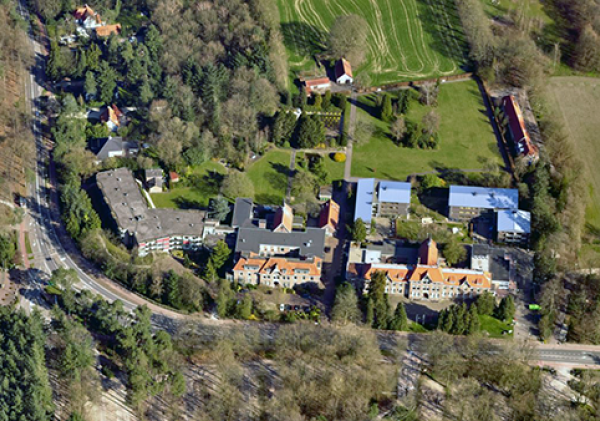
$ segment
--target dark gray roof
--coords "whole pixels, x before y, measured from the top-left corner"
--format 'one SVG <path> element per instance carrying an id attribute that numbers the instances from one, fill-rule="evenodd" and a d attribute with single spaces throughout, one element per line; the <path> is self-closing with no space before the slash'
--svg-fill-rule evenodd
<path id="1" fill-rule="evenodd" d="M 162 169 L 158 168 L 151 168 L 153 169 L 149 169 L 145 170 L 145 173 L 146 179 L 157 177 L 155 178 L 161 177 L 163 176 L 163 172 Z"/>
<path id="2" fill-rule="evenodd" d="M 253 217 L 254 204 L 252 198 L 236 198 L 233 213 L 232 222 L 231 224 L 233 228 L 235 228 L 246 226 L 249 222 L 250 224 Z"/>
<path id="3" fill-rule="evenodd" d="M 153 209 L 149 208 L 130 170 L 125 167 L 113 170 L 98 173 L 96 179 L 105 201 L 110 208 L 112 214 L 120 228 L 135 236 L 139 243 L 165 237 L 186 235 L 193 236 L 201 236 L 203 232 L 203 221 L 206 215 L 204 211 L 169 209 Z"/>
<path id="4" fill-rule="evenodd" d="M 116 152 L 123 154 L 126 144 L 121 137 L 109 137 L 107 138 L 95 139 L 90 142 L 90 148 L 92 152 L 96 155 L 98 159 L 103 160 L 107 159 Z"/>
<path id="5" fill-rule="evenodd" d="M 238 234 L 236 244 L 236 252 L 241 253 L 259 253 L 261 245 L 298 248 L 300 257 L 309 257 L 314 256 L 324 258 L 325 236 L 325 230 L 314 228 L 308 228 L 304 231 L 295 231 L 291 233 L 286 233 L 274 232 L 266 229 L 254 228 L 245 228 L 243 227 L 238 230 Z"/>
<path id="6" fill-rule="evenodd" d="M 486 244 L 473 244 L 471 251 L 472 255 L 479 256 L 488 256 L 488 271 L 492 273 L 492 279 L 498 281 L 504 281 L 511 280 L 511 262 L 508 258 L 508 256 L 504 248 L 492 247 Z"/>

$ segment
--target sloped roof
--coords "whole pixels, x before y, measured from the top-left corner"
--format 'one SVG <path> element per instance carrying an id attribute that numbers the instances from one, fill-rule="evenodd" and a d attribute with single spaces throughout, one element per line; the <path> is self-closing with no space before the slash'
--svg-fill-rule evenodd
<path id="1" fill-rule="evenodd" d="M 349 62 L 343 58 L 336 62 L 335 71 L 336 79 L 344 75 L 351 77 L 353 76 L 351 66 Z"/>
<path id="2" fill-rule="evenodd" d="M 497 231 L 502 232 L 506 232 L 528 234 L 531 232 L 531 216 L 530 212 L 520 210 L 516 210 L 503 210 L 497 212 Z"/>
<path id="3" fill-rule="evenodd" d="M 108 25 L 102 26 L 95 28 L 96 34 L 99 37 L 105 37 L 109 36 L 114 33 L 115 34 L 120 34 L 121 30 L 121 25 L 119 24 L 115 24 L 111 25 Z"/>
<path id="4" fill-rule="evenodd" d="M 378 198 L 379 202 L 394 203 L 409 204 L 411 199 L 411 184 L 407 182 L 403 182 L 389 181 L 383 180 L 385 181 L 380 181 L 378 191 Z"/>
<path id="5" fill-rule="evenodd" d="M 318 228 L 307 228 L 304 232 L 296 231 L 291 233 L 275 232 L 266 229 L 247 227 L 240 227 L 238 233 L 236 244 L 236 252 L 241 253 L 259 253 L 261 245 L 284 247 L 297 248 L 300 256 L 305 257 L 314 256 L 324 258 L 325 236 L 325 231 Z"/>
<path id="6" fill-rule="evenodd" d="M 85 5 L 77 8 L 73 13 L 74 17 L 79 20 L 84 19 L 90 16 L 92 17 L 96 16 L 96 12 L 90 7 L 86 4 Z"/>
<path id="7" fill-rule="evenodd" d="M 450 186 L 449 201 L 449 206 L 454 207 L 466 207 L 488 209 L 518 209 L 518 201 L 519 197 L 518 190 L 514 189 L 477 187 L 471 186 L 458 186 L 454 185 Z"/>
<path id="8" fill-rule="evenodd" d="M 370 178 L 368 179 L 359 179 L 357 183 L 357 188 L 355 210 L 354 221 L 360 218 L 367 224 L 371 223 L 372 215 L 372 205 L 375 198 L 375 178 Z"/>
<path id="9" fill-rule="evenodd" d="M 322 259 L 316 257 L 312 259 L 306 260 L 279 258 L 272 257 L 270 258 L 247 258 L 241 257 L 233 268 L 234 271 L 251 270 L 263 274 L 269 274 L 278 271 L 287 276 L 300 275 L 317 276 L 321 276 Z"/>
<path id="10" fill-rule="evenodd" d="M 537 155 L 537 150 L 531 141 L 531 139 L 526 129 L 524 118 L 519 105 L 514 96 L 510 95 L 503 98 L 503 105 L 505 113 L 508 117 L 509 125 L 515 141 L 517 144 L 520 154 L 528 156 Z"/>
<path id="11" fill-rule="evenodd" d="M 436 243 L 433 239 L 429 238 L 422 243 L 419 249 L 419 256 L 420 264 L 430 266 L 434 266 L 438 264 L 438 248 Z"/>
<path id="12" fill-rule="evenodd" d="M 330 199 L 323 206 L 320 213 L 319 223 L 319 227 L 323 228 L 329 225 L 332 229 L 337 230 L 339 223 L 339 218 L 340 208 L 338 204 L 334 201 Z"/>
<path id="13" fill-rule="evenodd" d="M 110 157 L 110 153 L 118 152 L 122 152 L 124 148 L 124 143 L 122 137 L 110 137 L 103 139 L 98 139 L 98 147 L 91 150 L 96 154 L 98 159 L 104 160 Z"/>
<path id="14" fill-rule="evenodd" d="M 275 214 L 274 219 L 273 226 L 273 230 L 277 230 L 278 228 L 283 227 L 289 232 L 291 232 L 293 228 L 293 223 L 294 217 L 292 208 L 289 205 L 285 204 L 282 207 L 278 208 Z"/>
<path id="15" fill-rule="evenodd" d="M 253 200 L 250 198 L 236 198 L 234 207 L 232 220 L 231 224 L 233 228 L 245 226 L 252 220 L 252 217 L 254 206 Z"/>

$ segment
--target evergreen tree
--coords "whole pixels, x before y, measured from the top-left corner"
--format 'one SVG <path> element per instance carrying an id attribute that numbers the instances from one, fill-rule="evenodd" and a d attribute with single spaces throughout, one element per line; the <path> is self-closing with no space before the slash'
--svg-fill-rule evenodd
<path id="1" fill-rule="evenodd" d="M 473 304 L 470 308 L 467 315 L 466 333 L 470 335 L 475 333 L 479 331 L 480 327 L 479 316 L 477 309 L 477 305 Z"/>
<path id="2" fill-rule="evenodd" d="M 217 313 L 220 318 L 224 318 L 227 317 L 229 310 L 229 303 L 232 292 L 229 282 L 225 280 L 221 280 L 219 286 L 216 302 L 217 309 Z"/>
<path id="3" fill-rule="evenodd" d="M 142 104 L 146 105 L 150 103 L 154 98 L 154 93 L 152 90 L 150 83 L 146 80 L 145 80 L 140 87 L 139 98 Z"/>
<path id="4" fill-rule="evenodd" d="M 79 78 L 83 77 L 86 73 L 87 67 L 87 62 L 85 50 L 80 50 L 77 55 L 76 66 L 74 73 L 75 77 Z"/>
<path id="5" fill-rule="evenodd" d="M 286 142 L 290 142 L 296 125 L 296 118 L 293 113 L 284 111 L 279 111 L 274 121 L 272 133 L 273 141 L 277 146 L 283 146 Z"/>
<path id="6" fill-rule="evenodd" d="M 496 317 L 501 320 L 506 321 L 512 321 L 514 317 L 515 311 L 515 307 L 514 300 L 512 296 L 508 295 L 502 299 L 496 313 Z"/>
<path id="7" fill-rule="evenodd" d="M 241 301 L 237 304 L 236 313 L 237 318 L 244 320 L 248 320 L 252 317 L 252 312 L 253 304 L 251 296 L 247 294 L 245 294 Z"/>
<path id="8" fill-rule="evenodd" d="M 226 219 L 230 211 L 229 202 L 223 196 L 219 196 L 210 200 L 209 207 L 210 212 L 212 217 L 222 222 Z"/>
<path id="9" fill-rule="evenodd" d="M 55 41 L 51 41 L 50 46 L 50 52 L 46 68 L 46 74 L 51 80 L 56 81 L 62 76 L 62 73 L 65 66 L 64 59 L 59 45 Z"/>
<path id="10" fill-rule="evenodd" d="M 85 80 L 84 89 L 88 98 L 95 98 L 97 94 L 97 85 L 95 76 L 93 72 L 89 71 L 85 73 Z"/>
<path id="11" fill-rule="evenodd" d="M 377 271 L 372 274 L 368 289 L 370 299 L 372 300 L 374 312 L 374 318 L 372 327 L 379 329 L 387 329 L 390 317 L 389 311 L 390 309 L 388 298 L 385 291 L 387 282 L 387 276 L 385 272 L 381 271 Z"/>
<path id="12" fill-rule="evenodd" d="M 447 316 L 448 313 L 446 309 L 443 309 L 439 312 L 438 316 L 437 325 L 436 329 L 438 330 L 445 331 L 445 327 Z"/>
<path id="13" fill-rule="evenodd" d="M 390 121 L 393 115 L 393 111 L 391 98 L 389 94 L 384 94 L 383 97 L 380 112 L 380 116 L 381 120 L 386 122 Z"/>
<path id="14" fill-rule="evenodd" d="M 465 321 L 465 317 L 467 313 L 466 303 L 464 303 L 460 306 L 453 306 L 454 319 L 454 323 L 452 331 L 450 333 L 457 335 L 463 334 L 466 328 Z"/>
<path id="15" fill-rule="evenodd" d="M 406 312 L 403 302 L 398 303 L 393 316 L 390 322 L 390 326 L 389 327 L 391 330 L 404 331 L 408 330 L 408 321 Z"/>
<path id="16" fill-rule="evenodd" d="M 360 311 L 358 305 L 358 299 L 355 288 L 350 284 L 346 282 L 338 286 L 336 290 L 336 294 L 331 313 L 331 318 L 333 322 L 345 325 L 349 323 L 358 323 L 360 319 Z"/>
<path id="17" fill-rule="evenodd" d="M 99 99 L 104 103 L 108 105 L 112 103 L 113 98 L 116 87 L 117 86 L 116 81 L 117 76 L 115 71 L 106 61 L 102 61 L 99 67 L 97 78 L 98 88 L 99 86 L 100 97 Z"/>
<path id="18" fill-rule="evenodd" d="M 213 264 L 214 268 L 217 270 L 221 269 L 228 259 L 231 253 L 231 250 L 223 240 L 220 240 L 213 249 L 211 253 L 210 259 Z"/>
<path id="19" fill-rule="evenodd" d="M 487 291 L 478 296 L 476 301 L 478 313 L 482 315 L 492 315 L 494 311 L 495 303 L 495 299 L 493 295 Z"/>
<path id="20" fill-rule="evenodd" d="M 100 59 L 102 55 L 102 51 L 96 43 L 92 43 L 88 49 L 86 53 L 86 59 L 87 69 L 91 71 L 97 71 L 100 66 Z"/>
<path id="21" fill-rule="evenodd" d="M 317 109 L 321 109 L 322 103 L 322 96 L 319 94 L 314 94 L 314 105 Z"/>
<path id="22" fill-rule="evenodd" d="M 444 332 L 451 333 L 454 329 L 455 321 L 455 317 L 454 313 L 451 309 L 447 309 L 446 311 L 445 309 L 445 315 L 443 323 L 442 329 Z M 450 307 L 454 307 L 456 306 L 452 306 Z"/>
<path id="23" fill-rule="evenodd" d="M 163 284 L 163 302 L 166 304 L 178 309 L 182 308 L 181 295 L 180 288 L 179 290 L 180 279 L 179 275 L 172 270 L 170 270 L 165 277 Z"/>
<path id="24" fill-rule="evenodd" d="M 323 109 L 326 110 L 331 106 L 332 96 L 332 94 L 330 90 L 327 90 L 324 95 L 323 97 L 322 106 Z"/>
<path id="25" fill-rule="evenodd" d="M 374 313 L 374 306 L 372 298 L 369 296 L 367 299 L 366 305 L 365 316 L 365 324 L 371 327 L 373 325 L 375 316 Z"/>
<path id="26" fill-rule="evenodd" d="M 318 115 L 307 115 L 303 114 L 300 118 L 298 136 L 298 148 L 313 148 L 320 144 L 325 142 L 325 130 L 324 125 Z"/>

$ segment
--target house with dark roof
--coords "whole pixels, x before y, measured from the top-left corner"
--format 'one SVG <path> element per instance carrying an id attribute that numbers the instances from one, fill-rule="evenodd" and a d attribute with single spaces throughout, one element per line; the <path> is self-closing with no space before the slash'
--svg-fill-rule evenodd
<path id="1" fill-rule="evenodd" d="M 147 189 L 149 193 L 161 193 L 163 190 L 163 184 L 164 182 L 162 169 L 158 168 L 151 169 L 145 169 L 145 184 Z"/>
<path id="2" fill-rule="evenodd" d="M 408 214 L 411 198 L 411 184 L 406 182 L 400 182 L 383 180 L 379 181 L 375 179 L 372 178 L 368 179 L 359 179 L 357 183 L 357 188 L 355 210 L 354 221 L 360 218 L 368 225 L 374 217 L 396 217 L 405 216 Z"/>
<path id="3" fill-rule="evenodd" d="M 231 224 L 232 228 L 236 229 L 242 227 L 249 227 L 254 226 L 253 222 L 254 212 L 254 201 L 250 198 L 236 198 L 234 206 L 232 220 Z"/>
<path id="4" fill-rule="evenodd" d="M 335 71 L 336 83 L 344 85 L 353 83 L 353 77 L 352 70 L 351 66 L 349 62 L 343 58 L 337 61 L 335 67 Z"/>
<path id="5" fill-rule="evenodd" d="M 201 247 L 204 234 L 204 222 L 206 215 L 204 211 L 171 209 L 159 209 L 149 208 L 131 171 L 125 167 L 102 172 L 96 174 L 96 183 L 101 193 L 104 204 L 111 216 L 120 237 L 124 244 L 129 247 L 137 247 L 139 256 L 154 252 L 168 252 L 175 249 L 193 250 Z"/>
<path id="6" fill-rule="evenodd" d="M 492 283 L 495 290 L 506 291 L 516 287 L 515 283 L 516 271 L 516 265 L 514 265 L 510 254 L 504 248 L 498 247 L 493 247 L 487 244 L 473 244 L 470 249 L 470 267 L 473 269 L 481 270 L 492 274 Z"/>

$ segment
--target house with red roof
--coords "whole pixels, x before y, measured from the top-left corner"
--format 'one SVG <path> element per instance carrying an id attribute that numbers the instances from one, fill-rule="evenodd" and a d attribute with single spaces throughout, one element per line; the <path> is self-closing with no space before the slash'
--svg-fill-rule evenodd
<path id="1" fill-rule="evenodd" d="M 519 105 L 514 96 L 511 95 L 503 97 L 502 102 L 504 112 L 508 119 L 508 126 L 511 137 L 515 145 L 517 155 L 525 157 L 530 162 L 535 162 L 539 157 L 538 150 L 532 142 L 526 128 L 524 119 Z"/>
<path id="2" fill-rule="evenodd" d="M 326 77 L 322 77 L 320 78 L 316 78 L 312 79 L 304 80 L 305 91 L 307 96 L 311 96 L 313 92 L 319 93 L 323 93 L 331 88 L 331 81 Z"/>
<path id="3" fill-rule="evenodd" d="M 319 228 L 324 229 L 328 236 L 333 236 L 339 227 L 340 211 L 340 206 L 334 201 L 330 199 L 322 206 L 319 219 Z"/>
<path id="4" fill-rule="evenodd" d="M 336 83 L 344 85 L 353 83 L 353 77 L 352 70 L 351 66 L 349 62 L 343 58 L 337 61 L 335 67 L 335 71 Z"/>
<path id="5" fill-rule="evenodd" d="M 86 29 L 93 29 L 99 27 L 103 25 L 100 15 L 94 11 L 91 7 L 86 4 L 85 5 L 77 8 L 73 13 L 77 24 L 81 26 Z"/>

